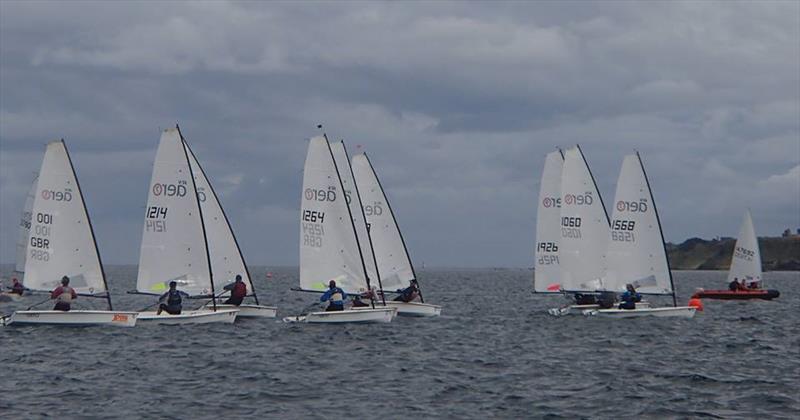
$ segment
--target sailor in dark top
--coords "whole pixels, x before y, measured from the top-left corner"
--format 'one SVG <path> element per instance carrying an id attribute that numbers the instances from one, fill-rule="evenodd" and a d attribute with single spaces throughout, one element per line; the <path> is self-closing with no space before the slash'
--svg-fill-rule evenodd
<path id="1" fill-rule="evenodd" d="M 168 314 L 177 315 L 181 314 L 182 308 L 182 297 L 190 297 L 187 293 L 177 290 L 177 284 L 174 280 L 169 283 L 169 290 L 158 298 L 161 303 L 157 312 L 159 316 L 165 310 Z"/>
<path id="2" fill-rule="evenodd" d="M 224 286 L 224 289 L 231 291 L 231 296 L 223 303 L 238 306 L 242 303 L 247 294 L 247 288 L 246 284 L 242 280 L 241 275 L 237 275 L 235 282 L 229 284 Z"/>
<path id="3" fill-rule="evenodd" d="M 412 279 L 408 287 L 404 289 L 398 289 L 397 291 L 400 295 L 393 300 L 395 301 L 400 301 L 408 303 L 414 300 L 419 296 L 419 292 L 418 283 L 416 279 Z"/>
<path id="4" fill-rule="evenodd" d="M 622 294 L 621 299 L 622 301 L 619 305 L 619 309 L 635 309 L 636 303 L 641 301 L 641 295 L 637 292 L 632 284 L 627 284 L 626 287 L 627 291 Z"/>
<path id="5" fill-rule="evenodd" d="M 25 288 L 18 280 L 17 278 L 13 278 L 12 281 L 13 283 L 11 287 L 11 291 L 10 293 L 21 295 L 23 295 Z"/>

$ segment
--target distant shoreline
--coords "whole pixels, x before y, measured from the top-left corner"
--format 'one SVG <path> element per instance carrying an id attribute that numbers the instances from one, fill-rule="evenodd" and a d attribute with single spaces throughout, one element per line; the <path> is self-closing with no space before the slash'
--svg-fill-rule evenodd
<path id="1" fill-rule="evenodd" d="M 697 238 L 691 238 L 678 245 L 667 242 L 666 246 L 670 261 L 670 265 L 673 270 L 726 270 L 730 268 L 731 258 L 736 240 L 735 238 L 723 238 L 708 240 Z M 789 237 L 759 237 L 759 244 L 763 271 L 800 271 L 800 236 L 791 236 Z"/>

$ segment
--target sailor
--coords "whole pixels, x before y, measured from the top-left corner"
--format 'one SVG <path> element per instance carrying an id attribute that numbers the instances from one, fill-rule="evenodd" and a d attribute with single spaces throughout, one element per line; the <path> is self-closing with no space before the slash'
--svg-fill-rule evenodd
<path id="1" fill-rule="evenodd" d="M 25 288 L 18 280 L 15 276 L 12 280 L 13 284 L 12 284 L 10 293 L 14 294 L 23 295 Z"/>
<path id="2" fill-rule="evenodd" d="M 329 302 L 326 311 L 340 311 L 344 310 L 344 302 L 348 295 L 340 288 L 336 286 L 336 282 L 334 280 L 330 280 L 329 285 L 329 289 L 321 296 L 320 301 L 323 302 Z"/>
<path id="3" fill-rule="evenodd" d="M 69 311 L 71 308 L 71 301 L 77 298 L 77 294 L 74 289 L 69 286 L 69 279 L 67 276 L 63 276 L 61 282 L 61 286 L 58 287 L 51 292 L 50 298 L 57 300 L 53 310 L 64 311 Z"/>
<path id="4" fill-rule="evenodd" d="M 397 291 L 400 295 L 393 300 L 395 301 L 400 301 L 408 303 L 416 299 L 419 295 L 419 289 L 417 279 L 412 279 L 408 287 L 404 289 L 398 289 Z"/>
<path id="5" fill-rule="evenodd" d="M 636 303 L 641 301 L 641 295 L 637 292 L 632 284 L 626 284 L 626 292 L 623 293 L 621 297 L 622 302 L 619 305 L 619 309 L 635 309 Z"/>
<path id="6" fill-rule="evenodd" d="M 735 291 L 739 290 L 740 284 L 738 280 L 738 278 L 734 278 L 729 284 L 729 290 L 734 291 Z"/>
<path id="7" fill-rule="evenodd" d="M 361 289 L 362 293 L 353 296 L 353 302 L 352 307 L 368 307 L 372 305 L 361 300 L 362 299 L 368 299 L 369 301 L 373 301 L 377 299 L 374 286 L 367 291 L 362 291 L 365 289 Z"/>
<path id="8" fill-rule="evenodd" d="M 177 283 L 174 281 L 170 281 L 168 291 L 159 297 L 159 302 L 161 302 L 157 311 L 157 315 L 160 315 L 164 311 L 172 315 L 179 315 L 182 311 L 182 297 L 190 297 L 187 293 L 177 290 Z"/>
<path id="9" fill-rule="evenodd" d="M 600 309 L 611 309 L 616 301 L 616 296 L 614 292 L 608 291 L 601 291 L 596 300 L 598 305 Z"/>
<path id="10" fill-rule="evenodd" d="M 596 296 L 592 294 L 575 293 L 574 295 L 575 305 L 592 305 L 597 303 Z"/>
<path id="11" fill-rule="evenodd" d="M 242 280 L 241 275 L 237 275 L 234 282 L 224 286 L 224 289 L 231 291 L 231 295 L 223 304 L 231 304 L 237 306 L 241 305 L 242 301 L 243 301 L 247 294 L 247 288 L 246 284 Z"/>

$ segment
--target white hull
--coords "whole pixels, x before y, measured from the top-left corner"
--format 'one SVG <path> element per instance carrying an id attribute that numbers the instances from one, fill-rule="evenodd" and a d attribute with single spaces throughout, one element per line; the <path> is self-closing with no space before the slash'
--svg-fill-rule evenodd
<path id="1" fill-rule="evenodd" d="M 49 325 L 72 326 L 109 326 L 132 327 L 136 325 L 138 312 L 110 311 L 72 310 L 70 311 L 17 311 L 7 318 L 4 318 L 4 325 Z"/>
<path id="2" fill-rule="evenodd" d="M 313 312 L 303 316 L 288 317 L 282 318 L 284 322 L 324 323 L 386 323 L 391 322 L 396 315 L 397 309 L 393 307 L 391 308 L 378 308 L 374 309 L 370 308 L 362 309 L 324 312 Z"/>
<path id="3" fill-rule="evenodd" d="M 238 306 L 227 304 L 217 304 L 217 309 L 227 310 L 234 309 L 238 309 L 239 311 L 237 318 L 275 318 L 277 314 L 277 308 L 260 305 L 250 304 L 243 304 Z M 205 309 L 210 309 L 211 305 L 206 305 Z"/>
<path id="4" fill-rule="evenodd" d="M 172 315 L 165 312 L 158 316 L 155 311 L 149 312 L 140 312 L 138 317 L 140 324 L 153 325 L 172 325 L 195 324 L 218 323 L 233 323 L 235 320 L 239 311 L 234 309 L 213 311 L 214 310 L 199 310 L 195 310 L 185 311 L 178 315 Z"/>
<path id="5" fill-rule="evenodd" d="M 671 317 L 692 318 L 696 312 L 696 307 L 673 307 L 651 308 L 640 308 L 628 310 L 624 309 L 584 310 L 583 314 L 587 316 L 597 316 L 611 318 L 630 318 L 650 316 L 657 317 Z"/>
<path id="6" fill-rule="evenodd" d="M 386 301 L 386 306 L 392 308 L 397 308 L 397 316 L 420 317 L 436 317 L 441 315 L 442 306 L 416 302 L 388 301 Z M 367 307 L 353 307 L 352 309 L 358 310 L 371 309 L 371 305 Z M 380 307 L 379 306 L 378 302 L 376 302 L 376 308 Z M 382 307 L 382 301 L 380 306 Z"/>
<path id="7" fill-rule="evenodd" d="M 555 316 L 580 315 L 584 313 L 584 311 L 591 310 L 598 310 L 600 309 L 599 305 L 595 304 L 591 304 L 587 305 L 570 305 L 565 307 L 557 308 L 552 308 L 548 310 L 548 314 Z M 637 307 L 642 308 L 649 308 L 650 306 L 649 302 L 645 301 L 637 303 Z"/>

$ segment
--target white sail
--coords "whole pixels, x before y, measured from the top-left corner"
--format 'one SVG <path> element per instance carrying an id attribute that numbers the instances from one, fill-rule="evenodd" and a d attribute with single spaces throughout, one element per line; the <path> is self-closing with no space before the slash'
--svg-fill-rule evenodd
<path id="1" fill-rule="evenodd" d="M 184 141 L 195 182 L 199 203 L 200 201 L 205 227 L 215 289 L 218 294 L 226 284 L 235 281 L 235 275 L 241 275 L 244 282 L 248 284 L 248 288 L 252 288 L 252 283 L 236 240 L 223 209 L 214 190 L 188 144 Z"/>
<path id="2" fill-rule="evenodd" d="M 560 228 L 561 186 L 561 178 L 564 160 L 561 150 L 547 154 L 541 178 L 537 213 L 536 230 L 535 265 L 534 290 L 538 292 L 550 292 L 557 291 L 561 284 L 561 269 L 559 263 L 559 247 L 561 232 Z"/>
<path id="3" fill-rule="evenodd" d="M 34 199 L 36 195 L 36 191 L 38 179 L 38 175 L 34 179 L 28 193 L 21 216 L 20 221 L 18 235 L 18 239 L 16 247 L 16 258 L 15 271 L 20 273 L 24 271 L 27 253 L 28 240 L 29 240 L 32 216 L 32 211 Z"/>
<path id="4" fill-rule="evenodd" d="M 303 186 L 300 215 L 300 285 L 303 290 L 326 291 L 329 280 L 335 280 L 338 286 L 349 293 L 356 293 L 367 288 L 366 276 L 356 236 L 340 178 L 328 140 L 321 136 L 310 140 L 304 168 Z"/>
<path id="5" fill-rule="evenodd" d="M 409 286 L 411 280 L 415 279 L 415 273 L 403 239 L 389 203 L 376 174 L 366 154 L 357 154 L 352 159 L 352 165 L 354 176 L 360 192 L 363 205 L 381 280 L 382 285 L 385 290 L 391 291 Z"/>
<path id="6" fill-rule="evenodd" d="M 618 179 L 611 222 L 611 228 L 606 259 L 606 274 L 602 284 L 604 289 L 619 292 L 624 291 L 627 283 L 633 284 L 639 292 L 654 294 L 672 294 L 672 282 L 659 219 L 649 183 L 638 153 L 625 156 Z"/>
<path id="7" fill-rule="evenodd" d="M 343 140 L 329 144 L 331 148 L 345 192 L 345 196 L 350 209 L 354 226 L 355 226 L 365 265 L 367 269 L 367 273 L 372 285 L 377 287 L 378 279 L 377 269 L 370 239 L 361 200 L 360 193 L 356 186 L 350 161 Z"/>
<path id="8" fill-rule="evenodd" d="M 100 293 L 106 291 L 104 277 L 92 229 L 78 183 L 65 144 L 63 140 L 48 143 L 39 175 L 32 210 L 31 228 L 27 248 L 27 257 L 24 269 L 24 285 L 30 289 L 49 291 L 60 285 L 61 278 L 66 275 L 70 278 L 70 285 L 79 293 Z"/>
<path id="9" fill-rule="evenodd" d="M 756 282 L 760 282 L 762 277 L 761 259 L 757 236 L 756 236 L 750 212 L 748 210 L 745 214 L 735 246 L 730 269 L 728 275 L 728 282 L 736 279 L 741 282 L 742 279 L 746 279 L 747 283 Z"/>
<path id="10" fill-rule="evenodd" d="M 211 293 L 211 282 L 210 269 L 198 200 L 191 175 L 187 152 L 177 128 L 169 128 L 162 133 L 153 168 L 145 213 L 136 290 L 145 293 L 163 294 L 167 289 L 170 281 L 177 281 L 179 289 L 192 295 L 203 295 Z"/>
<path id="11" fill-rule="evenodd" d="M 572 291 L 596 291 L 600 286 L 600 280 L 604 272 L 603 257 L 605 253 L 609 235 L 609 224 L 605 208 L 591 173 L 580 148 L 576 146 L 565 151 L 561 182 L 561 191 L 559 260 L 561 269 L 561 282 L 563 290 Z"/>

